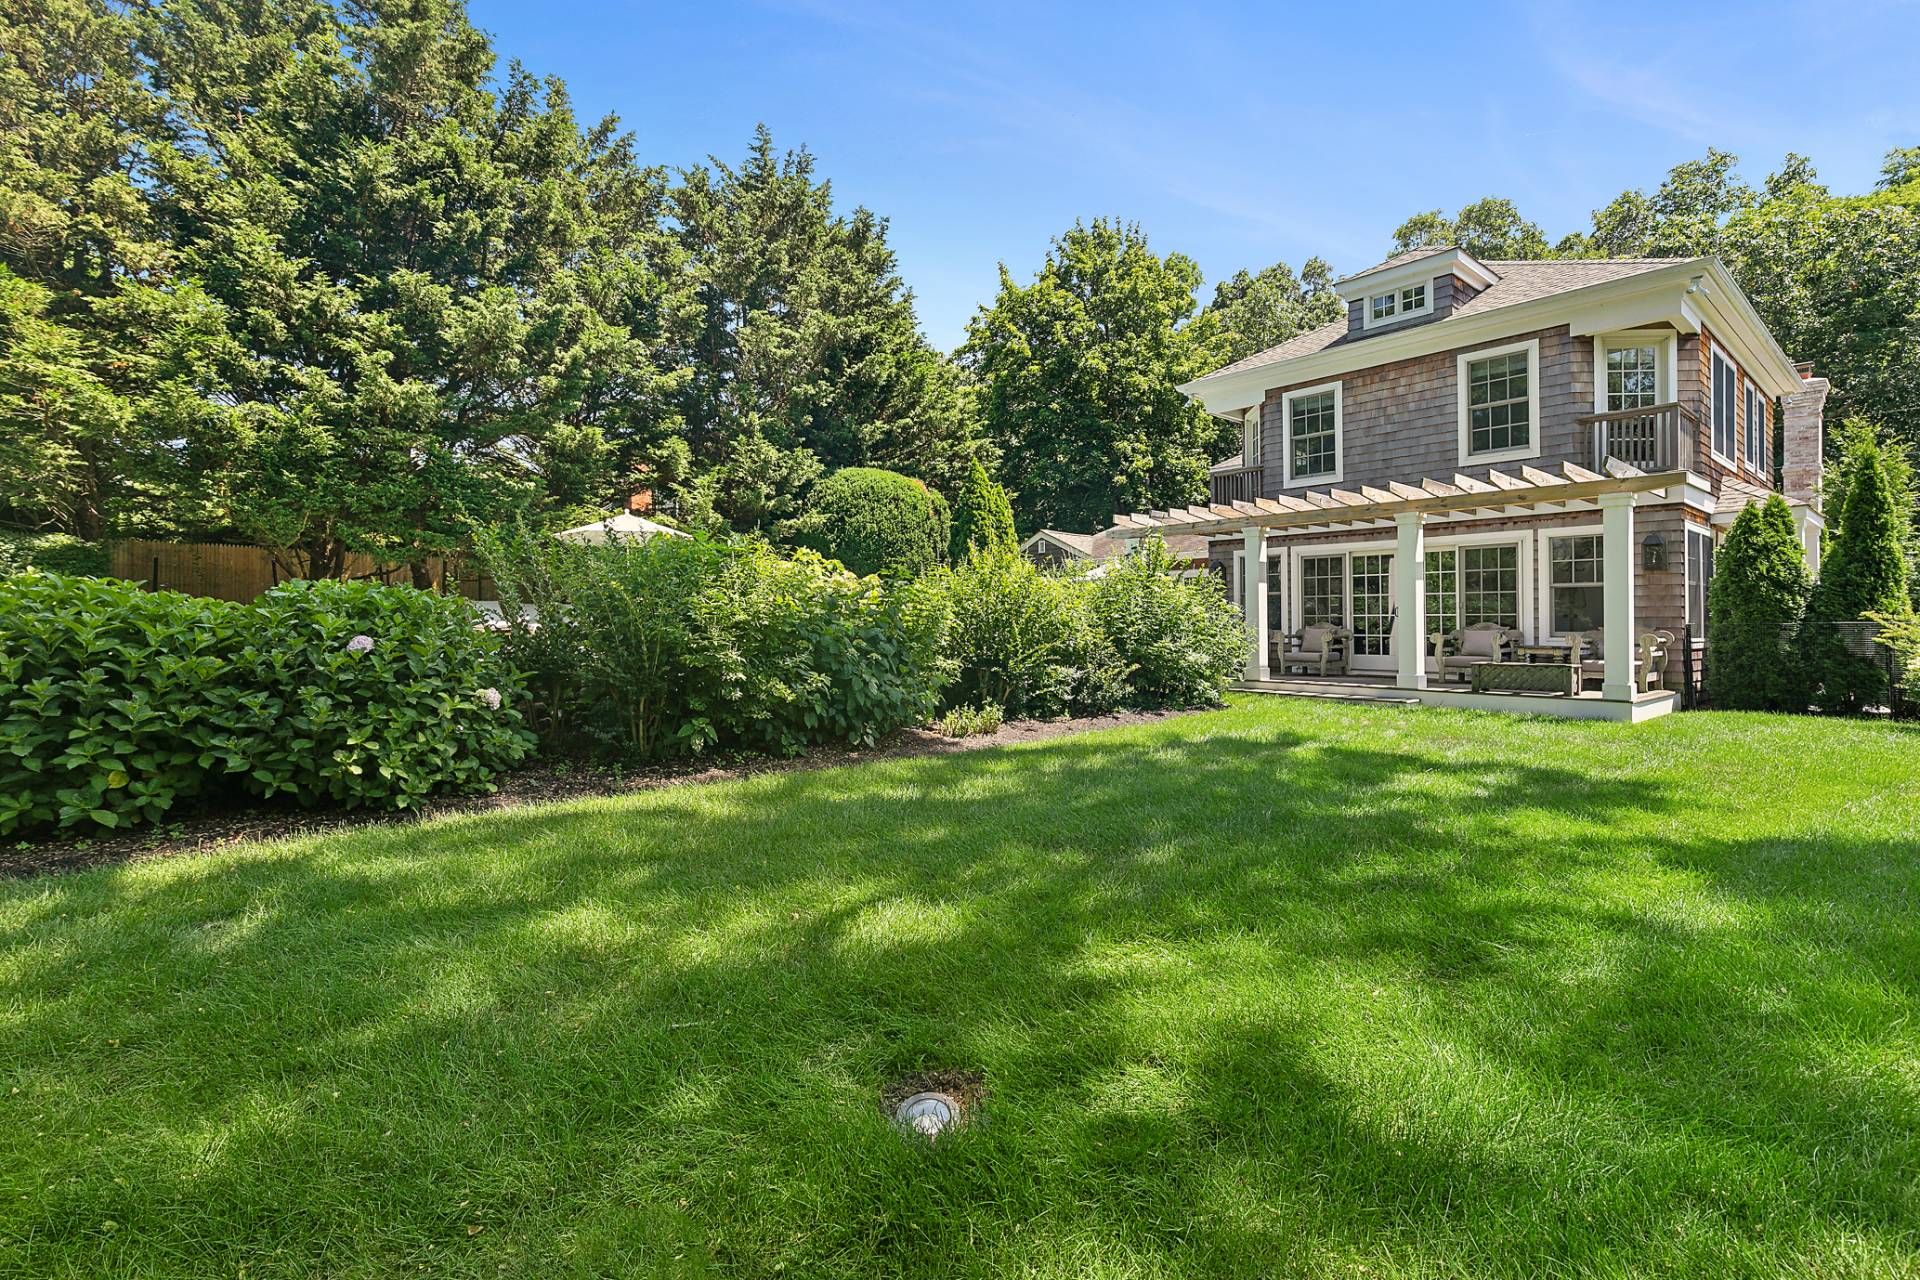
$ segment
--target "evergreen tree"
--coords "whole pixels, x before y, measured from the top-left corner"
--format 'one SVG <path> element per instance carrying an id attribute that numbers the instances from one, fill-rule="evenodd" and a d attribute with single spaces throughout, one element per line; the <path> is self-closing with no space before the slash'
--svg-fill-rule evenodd
<path id="1" fill-rule="evenodd" d="M 978 459 L 973 459 L 954 506 L 950 559 L 957 564 L 974 550 L 1017 549 L 1018 543 L 1010 502 L 1004 489 L 990 477 Z"/>
<path id="2" fill-rule="evenodd" d="M 1814 699 L 1824 710 L 1855 713 L 1885 695 L 1885 673 L 1871 660 L 1849 652 L 1834 624 L 1859 622 L 1868 614 L 1897 615 L 1910 610 L 1902 521 L 1877 445 L 1860 451 L 1844 484 L 1844 506 L 1838 511 L 1838 524 L 1809 606 L 1803 644 L 1809 671 L 1817 683 Z"/>
<path id="3" fill-rule="evenodd" d="M 1100 529 L 1108 526 L 1114 513 L 1196 502 L 1205 495 L 1208 466 L 1228 447 L 1231 429 L 1179 394 L 1178 386 L 1224 365 L 1227 345 L 1214 312 L 1195 314 L 1194 293 L 1200 282 L 1198 267 L 1182 254 L 1155 255 L 1138 226 L 1102 220 L 1076 226 L 1055 241 L 1033 283 L 1023 286 L 1002 266 L 998 298 L 973 319 L 959 359 L 978 384 L 978 406 L 986 435 L 1003 453 L 1002 473 L 1019 478 L 1013 506 L 1018 528 Z"/>
<path id="4" fill-rule="evenodd" d="M 1706 678 L 1708 697 L 1715 706 L 1723 709 L 1801 711 L 1807 706 L 1807 683 L 1795 640 L 1806 609 L 1810 584 L 1804 553 L 1785 499 L 1774 493 L 1763 504 L 1750 503 L 1736 519 L 1717 557 L 1710 587 Z"/>
<path id="5" fill-rule="evenodd" d="M 715 160 L 685 172 L 670 196 L 675 232 L 688 264 L 693 320 L 687 349 L 688 377 L 676 396 L 695 472 L 729 471 L 719 493 L 720 510 L 740 528 L 760 524 L 767 509 L 791 507 L 819 472 L 872 463 L 951 487 L 964 473 L 969 447 L 953 370 L 919 333 L 911 294 L 899 276 L 885 221 L 862 207 L 845 216 L 833 211 L 831 185 L 816 179 L 814 157 L 804 149 L 781 154 L 763 125 L 738 167 Z M 751 507 L 734 501 L 738 492 L 756 495 Z"/>

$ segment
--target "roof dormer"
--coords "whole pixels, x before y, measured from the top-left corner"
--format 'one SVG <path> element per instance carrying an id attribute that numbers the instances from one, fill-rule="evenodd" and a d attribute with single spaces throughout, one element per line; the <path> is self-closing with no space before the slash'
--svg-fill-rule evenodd
<path id="1" fill-rule="evenodd" d="M 1498 274 L 1458 247 L 1414 250 L 1398 254 L 1373 267 L 1335 282 L 1335 292 L 1348 304 L 1349 332 L 1356 336 L 1443 318 L 1460 304 L 1498 281 Z"/>

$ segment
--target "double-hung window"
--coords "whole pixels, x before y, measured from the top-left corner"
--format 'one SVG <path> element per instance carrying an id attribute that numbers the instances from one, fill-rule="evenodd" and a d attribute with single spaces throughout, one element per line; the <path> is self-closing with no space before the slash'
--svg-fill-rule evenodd
<path id="1" fill-rule="evenodd" d="M 1712 355 L 1712 451 L 1724 462 L 1732 465 L 1736 452 L 1736 423 L 1738 379 L 1734 365 L 1715 348 Z"/>
<path id="2" fill-rule="evenodd" d="M 1549 539 L 1549 571 L 1551 634 L 1558 635 L 1595 630 L 1604 626 L 1604 543 L 1601 535 L 1568 536 Z"/>
<path id="3" fill-rule="evenodd" d="M 1341 388 L 1338 382 L 1289 392 L 1282 396 L 1282 414 L 1286 435 L 1285 458 L 1287 486 L 1311 482 L 1337 482 L 1341 477 Z"/>
<path id="4" fill-rule="evenodd" d="M 1538 384 L 1539 342 L 1531 339 L 1524 343 L 1460 355 L 1457 359 L 1460 461 L 1464 464 L 1536 457 L 1541 453 L 1538 432 L 1539 405 Z"/>
<path id="5" fill-rule="evenodd" d="M 1750 469 L 1764 474 L 1770 470 L 1765 444 L 1766 400 L 1756 385 L 1749 381 L 1745 386 L 1745 430 L 1746 462 Z"/>
<path id="6" fill-rule="evenodd" d="M 1509 543 L 1467 546 L 1429 551 L 1426 556 L 1427 577 L 1426 598 L 1428 632 L 1446 634 L 1481 622 L 1517 629 L 1520 621 L 1519 590 L 1519 545 Z"/>

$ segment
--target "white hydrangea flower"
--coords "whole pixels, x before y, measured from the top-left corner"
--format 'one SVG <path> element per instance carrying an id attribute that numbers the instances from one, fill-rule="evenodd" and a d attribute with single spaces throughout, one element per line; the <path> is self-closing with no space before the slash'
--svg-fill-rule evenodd
<path id="1" fill-rule="evenodd" d="M 364 634 L 354 635 L 347 643 L 345 647 L 348 652 L 362 653 L 371 651 L 375 645 L 372 637 Z"/>
<path id="2" fill-rule="evenodd" d="M 491 710 L 498 710 L 502 704 L 502 696 L 496 688 L 486 687 L 477 691 L 477 699 Z"/>

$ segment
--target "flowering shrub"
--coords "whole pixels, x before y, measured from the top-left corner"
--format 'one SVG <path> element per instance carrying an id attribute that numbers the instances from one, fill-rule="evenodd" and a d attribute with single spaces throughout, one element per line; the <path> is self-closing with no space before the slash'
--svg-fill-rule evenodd
<path id="1" fill-rule="evenodd" d="M 436 788 L 485 787 L 498 769 L 524 756 L 531 742 L 511 704 L 518 685 L 499 661 L 497 638 L 474 627 L 466 603 L 404 588 L 332 582 L 286 584 L 250 606 L 143 589 L 117 580 L 26 573 L 0 583 L 0 832 L 53 825 L 118 827 L 159 818 L 184 801 L 220 789 L 388 807 L 406 807 Z"/>
<path id="2" fill-rule="evenodd" d="M 262 797 L 289 793 L 304 804 L 326 799 L 352 806 L 411 807 L 437 789 L 469 790 L 487 787 L 498 770 L 527 756 L 533 743 L 515 711 L 505 708 L 497 685 L 511 682 L 495 634 L 477 626 L 473 608 L 463 600 L 407 588 L 360 582 L 289 582 L 267 593 L 247 611 L 246 641 L 233 658 L 233 678 L 220 689 L 219 702 L 234 709 L 235 730 L 214 743 L 219 762 Z"/>
<path id="3" fill-rule="evenodd" d="M 1244 665 L 1251 640 L 1239 609 L 1226 599 L 1219 583 L 1211 578 L 1183 579 L 1177 575 L 1177 565 L 1158 535 L 1152 535 L 1135 554 L 1108 561 L 1105 573 L 1088 584 L 1093 618 L 1127 672 L 1127 703 L 1137 706 L 1192 706 L 1218 703 L 1227 686 Z"/>

